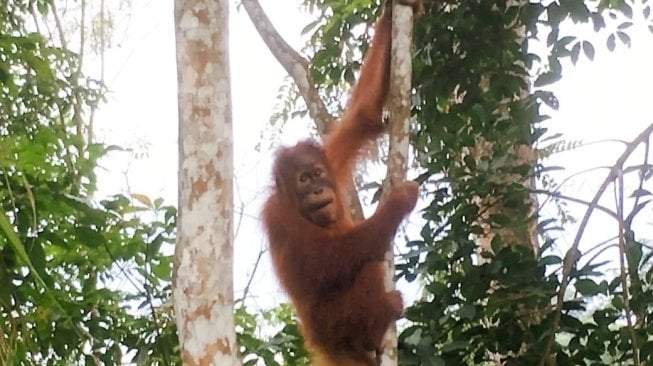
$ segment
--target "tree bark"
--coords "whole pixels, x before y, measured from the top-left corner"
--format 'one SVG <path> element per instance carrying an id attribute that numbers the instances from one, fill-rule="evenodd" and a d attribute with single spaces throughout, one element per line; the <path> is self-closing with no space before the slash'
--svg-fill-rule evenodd
<path id="1" fill-rule="evenodd" d="M 184 365 L 239 365 L 234 324 L 232 267 L 233 245 L 233 165 L 232 118 L 228 47 L 228 2 L 224 0 L 175 0 L 175 24 L 177 48 L 179 116 L 179 182 L 178 205 L 179 209 L 173 290 L 175 313 Z"/>
<path id="2" fill-rule="evenodd" d="M 529 245 L 535 253 L 539 250 L 539 243 L 537 233 L 537 223 L 535 219 L 518 228 L 513 227 L 507 228 L 493 228 L 485 223 L 480 223 L 485 232 L 478 236 L 475 240 L 479 247 L 486 251 L 492 251 L 491 244 L 496 235 L 500 235 L 504 243 L 508 245 Z M 495 197 L 487 197 L 477 200 L 482 216 L 482 221 L 487 222 L 492 215 L 499 214 L 509 217 L 521 217 L 525 214 L 520 210 L 518 212 L 505 206 L 501 200 Z M 529 164 L 532 168 L 537 160 L 532 146 L 521 144 L 514 146 L 512 153 L 516 156 L 512 163 L 516 166 Z M 478 163 L 484 157 L 492 155 L 493 143 L 482 137 L 476 139 L 476 145 L 470 152 Z M 536 182 L 534 177 L 525 178 L 513 175 L 504 175 L 495 177 L 495 182 L 507 184 L 516 181 L 531 192 L 536 189 Z M 511 24 L 512 29 L 517 36 L 521 43 L 526 38 L 525 28 L 522 22 L 516 21 Z M 536 194 L 531 194 L 526 203 L 531 206 L 528 216 L 534 216 L 537 210 L 538 204 Z M 497 110 L 503 114 L 505 118 L 510 118 L 511 112 L 505 104 L 499 106 Z M 516 98 L 523 99 L 527 98 L 530 92 L 527 88 L 522 90 Z M 481 83 L 489 89 L 490 77 L 482 74 Z M 514 3 L 520 7 L 527 6 L 526 0 L 520 0 Z M 526 85 L 530 85 L 527 76 L 523 76 Z M 526 70 L 526 65 L 520 63 L 519 66 Z M 521 121 L 521 123 L 530 123 L 530 121 Z M 526 71 L 523 75 L 529 75 Z"/>
<path id="3" fill-rule="evenodd" d="M 411 102 L 410 97 L 412 69 L 412 50 L 413 10 L 409 7 L 395 4 L 393 11 L 392 51 L 391 66 L 390 91 L 387 106 L 390 118 L 389 135 L 389 143 L 386 185 L 390 189 L 394 184 L 405 181 L 406 177 L 409 147 L 409 125 L 411 113 Z M 397 349 L 397 336 L 396 327 L 392 326 L 385 335 L 383 343 L 384 354 L 381 359 L 381 366 L 393 366 L 398 364 Z M 394 255 L 391 249 L 386 256 L 386 289 L 390 290 L 394 289 Z M 389 192 L 389 189 L 384 189 L 384 192 Z"/>

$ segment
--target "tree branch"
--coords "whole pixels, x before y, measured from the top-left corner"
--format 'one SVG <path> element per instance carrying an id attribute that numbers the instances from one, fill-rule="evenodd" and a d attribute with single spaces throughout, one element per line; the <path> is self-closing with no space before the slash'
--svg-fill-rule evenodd
<path id="1" fill-rule="evenodd" d="M 564 195 L 556 191 L 550 191 L 538 189 L 532 189 L 531 193 L 547 195 L 549 197 L 561 199 L 569 201 L 587 206 L 592 208 L 592 203 L 584 200 L 569 196 Z M 618 219 L 617 213 L 614 212 L 608 208 L 597 204 L 594 207 L 603 212 L 607 214 L 614 219 Z"/>
<path id="2" fill-rule="evenodd" d="M 628 332 L 630 339 L 634 362 L 634 366 L 640 366 L 639 349 L 637 339 L 631 317 L 631 312 L 630 297 L 628 283 L 628 275 L 626 269 L 626 263 L 624 258 L 626 255 L 626 237 L 625 235 L 626 227 L 624 219 L 624 187 L 623 172 L 620 168 L 617 179 L 618 185 L 615 183 L 615 193 L 616 203 L 619 219 L 619 253 L 620 275 L 620 279 L 623 290 L 623 297 L 624 309 Z"/>
<path id="3" fill-rule="evenodd" d="M 307 106 L 310 116 L 315 122 L 318 133 L 322 138 L 330 132 L 335 126 L 335 118 L 329 113 L 316 88 L 314 83 L 310 78 L 308 68 L 309 62 L 286 43 L 274 27 L 257 0 L 242 0 L 241 2 L 262 39 L 277 60 L 292 78 Z M 352 216 L 356 220 L 360 220 L 364 217 L 362 207 L 356 191 L 356 187 L 353 180 L 346 188 Z"/>
<path id="4" fill-rule="evenodd" d="M 258 0 L 242 0 L 241 2 L 252 22 L 262 39 L 274 56 L 286 71 L 292 78 L 307 106 L 309 114 L 316 124 L 317 130 L 320 136 L 326 135 L 334 127 L 334 118 L 328 111 L 310 77 L 308 68 L 309 62 L 291 47 L 281 36 L 277 31 L 259 4 Z"/>
<path id="5" fill-rule="evenodd" d="M 611 182 L 618 178 L 624 164 L 639 144 L 648 139 L 653 132 L 653 124 L 651 124 L 628 144 L 625 150 L 613 166 L 605 179 L 599 188 L 586 211 L 573 242 L 565 257 L 560 288 L 558 294 L 556 306 L 554 313 L 554 319 L 542 357 L 539 364 L 541 366 L 545 365 L 551 351 L 557 330 L 561 317 L 562 308 L 564 303 L 564 295 L 569 282 L 569 275 L 571 272 L 574 264 L 578 258 L 576 254 L 583 234 L 593 210 L 598 204 L 599 200 Z"/>

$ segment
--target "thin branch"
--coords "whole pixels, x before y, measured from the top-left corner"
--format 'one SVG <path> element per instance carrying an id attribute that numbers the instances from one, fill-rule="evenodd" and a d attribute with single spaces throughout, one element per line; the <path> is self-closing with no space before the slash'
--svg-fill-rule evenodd
<path id="1" fill-rule="evenodd" d="M 75 102 L 73 106 L 73 119 L 76 129 L 76 135 L 80 138 L 76 146 L 78 155 L 82 155 L 84 145 L 83 138 L 83 122 L 81 116 L 81 106 L 82 100 L 77 87 L 77 83 L 81 70 L 83 59 L 83 43 L 80 46 L 80 53 L 78 57 L 79 61 L 77 70 L 72 71 L 72 77 L 74 82 L 73 91 Z M 64 28 L 54 1 L 50 5 L 62 48 L 69 50 L 68 43 L 65 37 Z M 84 30 L 85 4 L 83 1 L 82 6 L 82 13 L 80 37 L 80 41 L 84 42 Z"/>
<path id="2" fill-rule="evenodd" d="M 603 246 L 607 245 L 609 244 L 611 245 L 608 246 L 616 246 L 616 244 L 612 244 L 609 243 L 614 240 L 618 239 L 618 235 L 611 237 L 596 244 L 585 252 L 584 255 L 588 255 L 589 254 L 595 250 L 597 250 Z M 591 259 L 587 261 L 589 262 L 588 263 L 592 261 L 592 259 Z"/>
<path id="3" fill-rule="evenodd" d="M 591 202 L 580 199 L 573 197 L 564 195 L 558 192 L 553 192 L 545 190 L 535 189 L 530 191 L 533 193 L 548 195 L 549 197 L 558 198 L 576 203 L 582 204 L 586 206 L 591 206 L 592 204 Z M 614 219 L 618 219 L 618 215 L 607 207 L 596 204 L 595 208 L 607 214 Z"/>
<path id="4" fill-rule="evenodd" d="M 81 70 L 81 65 L 83 64 L 85 52 L 84 52 L 86 36 L 85 28 L 86 16 L 86 0 L 82 0 L 80 6 L 81 10 L 80 21 L 80 30 L 79 39 L 80 43 L 78 57 L 80 68 Z"/>
<path id="5" fill-rule="evenodd" d="M 248 295 L 251 284 L 256 273 L 263 255 L 267 250 L 264 246 L 263 244 L 262 244 L 253 268 L 251 273 L 248 279 L 248 281 L 243 291 L 243 296 L 239 299 L 234 301 L 234 305 L 235 304 L 239 302 L 245 303 L 244 302 Z"/>
<path id="6" fill-rule="evenodd" d="M 56 29 L 58 32 L 59 38 L 62 48 L 69 50 L 66 38 L 63 30 L 63 26 L 57 10 L 57 8 L 54 2 L 53 1 L 50 5 L 55 23 Z"/>
<path id="7" fill-rule="evenodd" d="M 595 258 L 596 259 L 604 253 L 604 252 L 613 247 L 617 247 L 619 245 L 615 243 L 610 244 L 606 243 L 604 243 L 602 248 L 598 247 L 601 248 L 588 260 L 586 265 L 588 265 L 594 262 Z M 616 238 L 611 238 L 614 239 Z"/>
<path id="8" fill-rule="evenodd" d="M 601 166 L 597 167 L 594 167 L 579 171 L 572 174 L 568 176 L 561 182 L 560 182 L 552 193 L 556 193 L 567 183 L 577 176 L 597 170 L 605 169 L 609 169 L 612 167 L 606 166 Z M 545 201 L 541 203 L 540 207 L 541 207 L 545 206 L 548 202 L 550 197 L 551 198 L 555 198 L 554 196 L 550 195 Z"/>
<path id="9" fill-rule="evenodd" d="M 42 34 L 44 33 L 41 30 L 39 23 L 39 18 L 34 8 L 34 4 L 30 4 L 28 10 L 31 16 L 35 26 L 37 34 Z"/>
<path id="10" fill-rule="evenodd" d="M 640 366 L 639 353 L 637 343 L 637 338 L 634 329 L 631 317 L 630 297 L 629 290 L 625 259 L 626 253 L 626 245 L 625 230 L 626 230 L 623 211 L 624 207 L 624 185 L 623 174 L 621 170 L 618 171 L 618 185 L 615 184 L 615 194 L 617 202 L 617 208 L 619 217 L 618 221 L 619 227 L 619 253 L 620 275 L 620 279 L 623 290 L 622 294 L 624 303 L 624 308 L 628 332 L 631 342 L 632 352 L 633 350 L 634 366 Z"/>
<path id="11" fill-rule="evenodd" d="M 576 261 L 578 259 L 576 255 L 581 239 L 586 228 L 594 208 L 596 208 L 599 200 L 611 182 L 617 178 L 624 164 L 639 144 L 647 140 L 653 131 L 653 122 L 638 135 L 635 139 L 628 143 L 625 150 L 614 165 L 609 173 L 599 188 L 586 211 L 573 242 L 565 257 L 566 260 L 564 264 L 560 288 L 558 293 L 553 322 L 543 354 L 539 364 L 541 366 L 545 365 L 552 348 L 556 333 L 560 322 L 562 309 L 564 302 L 564 295 L 569 283 L 569 276 Z"/>
<path id="12" fill-rule="evenodd" d="M 645 169 L 649 164 L 650 142 L 648 138 L 644 145 L 645 146 L 644 155 L 644 162 L 639 172 L 640 172 L 638 190 L 641 192 L 643 188 L 644 182 L 646 179 L 646 174 Z M 635 198 L 635 202 L 634 202 L 632 211 L 636 213 L 639 203 L 641 197 L 642 197 L 639 193 Z M 630 226 L 630 223 L 627 224 Z"/>
<path id="13" fill-rule="evenodd" d="M 294 81 L 300 93 L 306 104 L 310 116 L 315 121 L 318 133 L 323 137 L 334 127 L 334 119 L 328 111 L 325 104 L 320 97 L 318 91 L 310 77 L 308 66 L 309 62 L 291 47 L 281 36 L 274 27 L 257 0 L 242 0 L 241 2 L 257 31 L 274 56 Z"/>
<path id="14" fill-rule="evenodd" d="M 106 42 L 105 37 L 106 33 L 105 4 L 105 0 L 100 0 L 100 24 L 98 28 L 99 32 L 100 44 L 99 52 L 100 58 L 100 75 L 99 79 L 104 86 L 105 82 L 105 62 Z M 95 113 L 98 107 L 95 103 L 90 106 L 90 110 L 89 117 L 87 125 L 87 143 L 90 144 L 94 141 L 94 123 Z"/>
<path id="15" fill-rule="evenodd" d="M 310 116 L 315 122 L 318 133 L 322 138 L 329 133 L 335 126 L 335 118 L 329 113 L 316 88 L 314 83 L 311 79 L 308 68 L 309 62 L 297 52 L 279 35 L 257 0 L 241 0 L 242 3 L 259 34 L 273 55 L 292 78 L 307 106 Z M 345 189 L 350 203 L 353 218 L 358 221 L 364 217 L 362 207 L 356 191 L 355 184 L 352 180 Z"/>
<path id="16" fill-rule="evenodd" d="M 100 32 L 100 80 L 104 81 L 105 75 L 105 67 L 106 37 L 105 39 L 106 33 L 106 25 L 107 27 L 106 18 L 105 0 L 100 0 L 100 27 L 99 25 Z"/>

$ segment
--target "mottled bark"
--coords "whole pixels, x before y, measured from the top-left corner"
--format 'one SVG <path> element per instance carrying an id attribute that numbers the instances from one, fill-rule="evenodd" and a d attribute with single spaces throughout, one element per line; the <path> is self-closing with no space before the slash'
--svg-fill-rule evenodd
<path id="1" fill-rule="evenodd" d="M 394 4 L 393 14 L 392 50 L 390 92 L 387 105 L 390 119 L 389 131 L 389 144 L 386 185 L 390 187 L 406 180 L 407 167 L 409 148 L 409 124 L 411 112 L 411 102 L 410 98 L 412 67 L 412 50 L 413 10 L 409 7 Z M 390 366 L 397 365 L 397 334 L 395 326 L 389 329 L 384 338 L 384 353 L 381 360 L 381 366 Z M 386 276 L 386 289 L 391 290 L 394 286 L 394 255 L 391 249 L 386 256 L 387 271 Z M 385 188 L 385 193 L 391 190 Z"/>
<path id="2" fill-rule="evenodd" d="M 179 120 L 179 213 L 173 284 L 174 305 L 183 362 L 187 365 L 239 365 L 234 325 L 232 268 L 233 242 L 233 172 L 232 119 L 228 48 L 228 2 L 224 0 L 175 0 L 175 17 L 177 48 Z"/>
<path id="3" fill-rule="evenodd" d="M 537 232 L 536 220 L 532 220 L 527 224 L 520 227 L 500 228 L 493 228 L 482 221 L 488 221 L 492 215 L 499 214 L 509 217 L 523 217 L 523 212 L 508 208 L 498 199 L 491 196 L 476 200 L 483 214 L 481 218 L 484 233 L 475 239 L 478 247 L 491 252 L 491 241 L 497 234 L 501 236 L 503 242 L 510 245 L 517 243 L 531 246 L 535 254 L 539 247 Z M 517 145 L 511 152 L 515 155 L 514 166 L 526 165 L 535 166 L 536 158 L 532 146 L 526 145 Z M 526 178 L 515 175 L 502 175 L 495 178 L 496 183 L 508 184 L 514 182 L 520 183 L 527 189 L 532 192 L 537 188 L 534 176 Z M 492 143 L 479 136 L 476 142 L 476 146 L 469 152 L 479 163 L 483 157 L 492 155 Z M 510 25 L 520 41 L 526 38 L 525 32 L 526 28 L 518 18 Z M 533 216 L 538 208 L 537 196 L 534 192 L 527 200 L 531 208 L 529 216 Z M 507 106 L 508 99 L 505 104 L 500 105 L 496 110 L 504 116 L 501 118 L 510 118 L 510 112 Z M 486 89 L 490 89 L 490 76 L 482 75 L 480 85 Z M 516 98 L 523 99 L 527 98 L 531 92 L 527 89 L 523 89 Z M 515 0 L 512 5 L 522 7 L 528 3 L 523 0 Z M 526 65 L 519 61 L 518 65 L 526 70 Z M 531 121 L 522 121 L 522 123 L 531 123 Z M 526 80 L 526 85 L 531 84 Z M 523 75 L 529 75 L 526 71 Z"/>
<path id="4" fill-rule="evenodd" d="M 501 228 L 496 228 L 487 223 L 493 215 L 501 214 L 510 217 L 522 217 L 524 213 L 505 207 L 497 197 L 488 196 L 483 198 L 476 198 L 475 203 L 479 206 L 481 214 L 480 225 L 485 231 L 474 239 L 478 246 L 486 251 L 492 251 L 491 244 L 493 238 L 498 234 L 504 243 L 511 245 L 517 243 L 531 246 L 535 253 L 539 247 L 537 238 L 536 221 L 532 220 L 525 225 L 517 227 Z M 527 164 L 533 166 L 536 160 L 532 147 L 525 145 L 517 145 L 512 152 L 516 157 L 513 163 L 516 166 Z M 506 174 L 494 178 L 494 183 L 507 184 L 518 182 L 523 185 L 530 191 L 535 191 L 535 182 L 533 178 Z M 482 137 L 478 137 L 474 148 L 467 152 L 473 156 L 478 163 L 485 157 L 492 155 L 492 144 Z M 537 196 L 533 194 L 528 197 L 528 203 L 531 207 L 531 214 L 534 214 L 537 207 Z"/>

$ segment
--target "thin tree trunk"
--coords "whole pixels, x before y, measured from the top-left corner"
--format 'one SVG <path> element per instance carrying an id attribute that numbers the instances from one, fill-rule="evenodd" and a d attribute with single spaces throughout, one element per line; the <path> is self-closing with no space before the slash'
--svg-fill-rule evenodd
<path id="1" fill-rule="evenodd" d="M 224 0 L 175 0 L 175 18 L 177 49 L 179 118 L 179 209 L 174 281 L 174 304 L 182 357 L 184 365 L 239 365 L 234 325 L 232 264 L 233 248 L 233 161 L 231 96 L 228 57 L 228 2 Z"/>
<path id="2" fill-rule="evenodd" d="M 393 11 L 392 51 L 391 64 L 391 70 L 390 93 L 387 107 L 390 115 L 389 144 L 386 185 L 392 186 L 406 180 L 406 176 L 409 147 L 409 124 L 411 113 L 411 102 L 410 98 L 412 67 L 412 50 L 413 10 L 409 7 L 395 4 Z M 393 366 L 398 364 L 397 349 L 397 336 L 396 327 L 392 326 L 385 335 L 383 345 L 384 353 L 381 360 L 381 366 Z M 389 291 L 394 288 L 394 267 L 393 252 L 391 249 L 386 256 L 387 271 L 386 276 L 386 287 Z M 391 190 L 385 188 L 385 193 Z"/>

